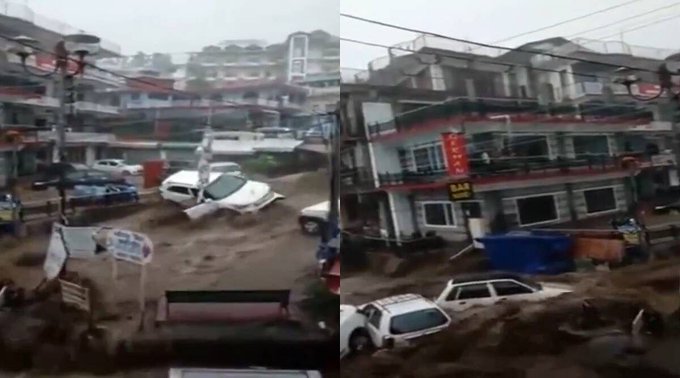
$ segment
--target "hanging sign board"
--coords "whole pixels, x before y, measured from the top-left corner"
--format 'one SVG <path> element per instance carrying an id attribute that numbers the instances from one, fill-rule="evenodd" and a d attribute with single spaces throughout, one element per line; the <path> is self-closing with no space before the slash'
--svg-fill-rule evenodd
<path id="1" fill-rule="evenodd" d="M 467 176 L 469 173 L 469 164 L 466 143 L 464 135 L 453 133 L 444 133 L 442 136 L 442 141 L 448 173 L 451 176 Z"/>
<path id="2" fill-rule="evenodd" d="M 145 265 L 152 261 L 153 247 L 153 243 L 146 235 L 126 230 L 115 229 L 108 232 L 107 248 L 110 253 L 112 253 L 115 259 L 121 260 L 140 265 Z"/>
<path id="3" fill-rule="evenodd" d="M 450 201 L 454 202 L 461 201 L 470 200 L 474 198 L 473 186 L 471 182 L 467 181 L 463 182 L 459 182 L 453 183 L 448 184 L 448 192 Z"/>
<path id="4" fill-rule="evenodd" d="M 61 232 L 61 225 L 55 223 L 54 225 L 43 268 L 47 279 L 51 280 L 57 277 L 61 271 L 67 258 L 67 254 Z"/>

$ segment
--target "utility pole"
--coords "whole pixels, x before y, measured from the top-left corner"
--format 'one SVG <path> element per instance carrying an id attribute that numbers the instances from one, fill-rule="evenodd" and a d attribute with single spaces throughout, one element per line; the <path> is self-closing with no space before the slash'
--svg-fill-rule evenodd
<path id="1" fill-rule="evenodd" d="M 199 178 L 199 190 L 197 198 L 197 203 L 201 203 L 203 201 L 205 188 L 210 182 L 210 160 L 212 156 L 212 144 L 213 140 L 212 123 L 213 109 L 212 104 L 209 107 L 207 120 L 201 144 L 198 150 L 199 158 L 198 166 Z"/>

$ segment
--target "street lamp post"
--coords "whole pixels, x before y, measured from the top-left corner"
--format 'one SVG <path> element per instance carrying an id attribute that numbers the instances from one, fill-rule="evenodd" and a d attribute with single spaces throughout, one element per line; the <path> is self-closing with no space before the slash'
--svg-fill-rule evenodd
<path id="1" fill-rule="evenodd" d="M 54 71 L 44 73 L 32 72 L 27 63 L 28 58 L 34 55 L 36 50 L 45 52 L 35 39 L 25 36 L 19 36 L 14 38 L 7 51 L 18 56 L 21 60 L 21 64 L 25 73 L 38 78 L 54 78 L 56 83 L 59 106 L 56 123 L 56 135 L 55 152 L 52 159 L 54 163 L 65 163 L 66 125 L 67 106 L 73 112 L 75 105 L 73 79 L 78 75 L 82 75 L 87 64 L 86 57 L 95 55 L 99 52 L 100 38 L 87 34 L 75 34 L 64 36 L 63 40 L 57 43 L 52 53 L 55 57 Z M 63 181 L 64 171 L 59 171 L 60 181 L 56 184 L 59 191 L 60 201 L 60 215 L 61 221 L 65 221 L 66 195 Z M 73 73 L 69 72 L 69 61 L 76 62 L 76 67 Z"/>

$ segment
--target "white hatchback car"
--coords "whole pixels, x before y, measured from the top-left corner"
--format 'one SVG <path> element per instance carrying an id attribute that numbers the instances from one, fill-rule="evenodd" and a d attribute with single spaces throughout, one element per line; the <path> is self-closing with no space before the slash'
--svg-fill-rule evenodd
<path id="1" fill-rule="evenodd" d="M 403 294 L 377 300 L 357 307 L 349 305 L 340 305 L 340 359 L 353 352 L 358 352 L 369 347 L 386 348 L 406 344 L 415 339 L 438 332 L 448 327 L 452 319 L 432 301 L 417 294 Z"/>
<path id="2" fill-rule="evenodd" d="M 143 171 L 143 166 L 136 164 L 127 164 L 124 160 L 120 159 L 105 159 L 101 160 L 98 160 L 93 163 L 92 169 L 105 172 L 122 175 L 124 176 L 141 174 Z"/>
<path id="3" fill-rule="evenodd" d="M 475 306 L 488 306 L 507 301 L 539 301 L 554 297 L 571 292 L 571 289 L 567 286 L 543 283 L 537 283 L 516 274 L 508 273 L 480 273 L 476 274 L 462 275 L 449 281 L 442 292 L 435 301 L 442 309 L 453 311 L 463 311 Z"/>
<path id="4" fill-rule="evenodd" d="M 228 209 L 241 213 L 253 212 L 261 209 L 278 200 L 286 197 L 273 191 L 269 185 L 265 183 L 249 180 L 243 177 L 234 175 L 212 172 L 210 176 L 210 181 L 205 190 L 204 195 L 206 200 L 216 204 L 217 208 Z M 187 206 L 196 205 L 199 189 L 198 185 L 199 179 L 198 171 L 180 171 L 170 176 L 161 184 L 160 191 L 161 196 L 166 200 Z"/>

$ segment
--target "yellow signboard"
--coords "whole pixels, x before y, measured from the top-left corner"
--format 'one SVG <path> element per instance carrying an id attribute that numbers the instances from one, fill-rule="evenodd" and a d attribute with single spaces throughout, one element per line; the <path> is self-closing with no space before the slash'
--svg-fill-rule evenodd
<path id="1" fill-rule="evenodd" d="M 448 184 L 448 188 L 449 196 L 450 200 L 454 202 L 459 201 L 470 200 L 474 198 L 473 186 L 471 182 L 459 182 Z"/>

